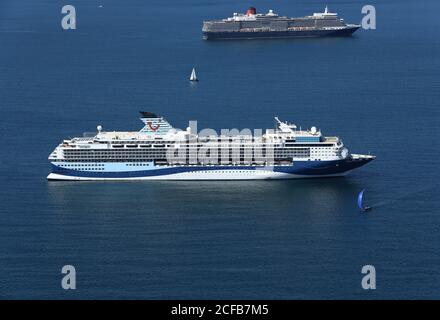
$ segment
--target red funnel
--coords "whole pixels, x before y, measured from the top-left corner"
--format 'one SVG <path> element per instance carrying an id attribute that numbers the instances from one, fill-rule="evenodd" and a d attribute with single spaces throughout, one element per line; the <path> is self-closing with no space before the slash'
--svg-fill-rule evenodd
<path id="1" fill-rule="evenodd" d="M 256 14 L 256 8 L 254 7 L 249 7 L 246 13 L 247 16 L 254 15 Z"/>

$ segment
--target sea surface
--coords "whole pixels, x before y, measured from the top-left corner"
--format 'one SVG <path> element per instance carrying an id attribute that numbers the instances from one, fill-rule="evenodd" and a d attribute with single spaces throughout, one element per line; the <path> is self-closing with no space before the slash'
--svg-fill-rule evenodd
<path id="1" fill-rule="evenodd" d="M 440 299 L 439 123 L 440 109 L 440 3 L 436 0 L 411 1 L 305 0 L 296 1 L 110 0 L 0 0 L 0 299 L 333 299 Z M 138 130 L 143 126 L 138 117 L 138 110 L 157 112 L 178 128 L 187 128 L 189 120 L 197 120 L 199 128 L 273 128 L 273 115 L 307 129 L 316 125 L 326 135 L 339 135 L 352 153 L 376 154 L 377 160 L 343 178 L 281 181 L 165 182 L 47 182 L 46 177 L 51 170 L 47 157 L 62 139 L 95 131 L 98 124 L 106 130 Z M 322 11 L 326 4 L 348 22 L 360 23 L 362 6 L 369 3 L 377 7 L 377 30 L 359 30 L 351 38 L 206 42 L 201 39 L 201 24 L 204 19 L 223 18 L 253 5 L 260 11 L 271 9 L 285 15 L 300 16 Z M 76 6 L 77 30 L 61 29 L 61 7 L 67 3 Z M 77 290 L 61 289 L 61 267 L 72 264 L 76 269 Z M 376 290 L 362 290 L 362 266 L 373 265 L 376 270 Z M 356 204 L 357 193 L 365 188 L 366 201 L 375 208 L 367 214 L 360 213 Z M 200 82 L 192 86 L 187 78 L 195 65 Z"/>

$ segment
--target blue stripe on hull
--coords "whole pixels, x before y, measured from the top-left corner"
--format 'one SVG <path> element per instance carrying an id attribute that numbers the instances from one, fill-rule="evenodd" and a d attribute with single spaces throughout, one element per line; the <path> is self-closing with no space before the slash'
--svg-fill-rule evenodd
<path id="1" fill-rule="evenodd" d="M 253 39 L 290 38 L 313 37 L 330 37 L 349 36 L 353 34 L 359 27 L 353 27 L 340 30 L 320 30 L 298 31 L 282 31 L 260 32 L 204 32 L 202 37 L 206 40 L 227 39 Z"/>
<path id="2" fill-rule="evenodd" d="M 260 166 L 204 166 L 190 167 L 186 166 L 176 167 L 166 167 L 155 169 L 132 171 L 83 171 L 64 168 L 52 164 L 52 173 L 54 173 L 66 176 L 88 178 L 136 178 L 160 176 L 191 172 L 215 170 L 257 170 L 263 168 Z M 277 166 L 273 167 L 273 172 L 285 173 L 295 175 L 309 176 L 311 177 L 316 176 L 335 175 L 343 173 L 364 165 L 373 159 L 358 159 L 360 160 L 344 159 L 346 160 L 326 161 L 309 161 L 295 162 L 293 166 Z"/>

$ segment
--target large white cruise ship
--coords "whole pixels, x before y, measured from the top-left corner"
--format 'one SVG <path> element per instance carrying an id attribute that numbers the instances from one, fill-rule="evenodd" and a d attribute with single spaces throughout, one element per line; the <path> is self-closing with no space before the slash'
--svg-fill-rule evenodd
<path id="1" fill-rule="evenodd" d="M 49 159 L 52 165 L 52 172 L 46 177 L 50 180 L 235 180 L 304 178 L 341 176 L 373 160 L 374 156 L 368 155 L 350 154 L 338 137 L 324 137 L 319 129 L 313 127 L 309 130 L 298 130 L 296 126 L 282 121 L 275 117 L 276 124 L 274 129 L 267 129 L 263 132 L 230 130 L 217 135 L 215 131 L 206 129 L 199 132 L 190 126 L 185 130 L 174 129 L 164 118 L 149 112 L 141 112 L 141 119 L 145 125 L 139 132 L 105 132 L 100 125 L 95 136 L 89 137 L 81 137 L 65 140 L 50 154 Z"/>

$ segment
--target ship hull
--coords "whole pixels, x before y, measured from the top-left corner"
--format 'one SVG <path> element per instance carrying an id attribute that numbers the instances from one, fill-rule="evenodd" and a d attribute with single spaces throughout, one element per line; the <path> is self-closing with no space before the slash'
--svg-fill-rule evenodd
<path id="1" fill-rule="evenodd" d="M 351 36 L 360 27 L 356 26 L 357 27 L 348 27 L 343 29 L 329 30 L 330 29 L 325 30 L 321 29 L 317 30 L 277 31 L 269 31 L 245 32 L 241 31 L 231 32 L 226 31 L 224 32 L 212 32 L 214 31 L 203 32 L 203 39 L 208 40 L 222 40 L 245 39 L 275 39 L 298 38 L 326 37 L 338 37 Z"/>
<path id="2" fill-rule="evenodd" d="M 359 158 L 348 158 L 343 160 L 327 161 L 299 161 L 287 166 L 273 166 L 269 167 L 257 166 L 163 166 L 160 167 L 151 166 L 147 169 L 136 169 L 126 170 L 122 169 L 128 165 L 121 162 L 119 165 L 113 164 L 113 171 L 85 171 L 65 168 L 62 163 L 52 163 L 52 173 L 48 175 L 48 180 L 84 180 L 88 181 L 99 180 L 260 180 L 283 179 L 310 178 L 317 178 L 343 176 L 355 169 L 364 165 L 374 159 L 375 157 L 363 156 Z"/>

